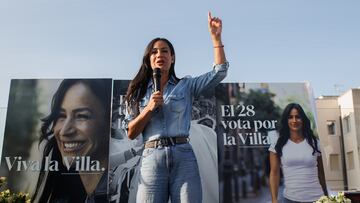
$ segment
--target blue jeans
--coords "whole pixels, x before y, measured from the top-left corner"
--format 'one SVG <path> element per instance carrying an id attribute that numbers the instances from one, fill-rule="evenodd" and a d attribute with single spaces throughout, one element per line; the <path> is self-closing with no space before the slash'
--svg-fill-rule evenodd
<path id="1" fill-rule="evenodd" d="M 195 155 L 189 142 L 184 144 L 178 144 L 173 146 L 153 148 L 147 148 L 143 151 L 143 155 L 141 164 L 138 190 L 136 199 L 138 203 L 167 203 L 170 197 L 172 203 L 202 203 L 202 191 L 199 171 Z"/>

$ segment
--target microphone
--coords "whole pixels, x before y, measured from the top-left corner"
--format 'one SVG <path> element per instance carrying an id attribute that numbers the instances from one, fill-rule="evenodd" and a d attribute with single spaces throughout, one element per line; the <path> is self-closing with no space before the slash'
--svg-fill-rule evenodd
<path id="1" fill-rule="evenodd" d="M 156 91 L 160 91 L 161 89 L 161 84 L 160 86 L 161 78 L 161 73 L 160 68 L 155 68 L 154 67 L 153 74 L 154 90 Z"/>

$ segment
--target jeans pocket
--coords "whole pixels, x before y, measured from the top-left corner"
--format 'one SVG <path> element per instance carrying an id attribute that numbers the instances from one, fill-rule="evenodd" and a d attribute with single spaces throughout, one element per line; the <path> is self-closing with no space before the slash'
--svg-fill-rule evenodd
<path id="1" fill-rule="evenodd" d="M 179 150 L 177 151 L 184 152 L 191 152 L 193 151 L 192 146 L 188 143 L 184 143 L 186 144 L 180 144 L 175 147 Z"/>

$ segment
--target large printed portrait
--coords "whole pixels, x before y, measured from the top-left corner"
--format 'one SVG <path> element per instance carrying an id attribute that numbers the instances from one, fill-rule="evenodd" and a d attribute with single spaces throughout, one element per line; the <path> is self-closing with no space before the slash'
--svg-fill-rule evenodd
<path id="1" fill-rule="evenodd" d="M 98 202 L 107 201 L 108 191 L 109 137 L 110 137 L 111 99 L 112 79 L 66 79 L 62 80 L 52 79 L 48 80 L 44 79 L 17 79 L 11 81 L 11 86 L 7 114 L 1 163 L 1 175 L 7 177 L 10 190 L 30 193 L 33 202 L 83 202 L 91 200 Z"/>
<path id="2" fill-rule="evenodd" d="M 296 103 L 302 106 L 313 130 L 316 137 L 315 108 L 311 89 L 307 83 L 223 83 L 216 88 L 217 108 L 217 124 L 219 167 L 219 178 L 220 202 L 225 203 L 234 203 L 271 202 L 271 197 L 269 181 L 270 168 L 269 153 L 269 148 L 271 144 L 276 145 L 282 115 L 286 106 L 291 103 Z M 278 197 L 282 200 L 282 194 L 284 187 L 284 180 L 281 175 Z"/>

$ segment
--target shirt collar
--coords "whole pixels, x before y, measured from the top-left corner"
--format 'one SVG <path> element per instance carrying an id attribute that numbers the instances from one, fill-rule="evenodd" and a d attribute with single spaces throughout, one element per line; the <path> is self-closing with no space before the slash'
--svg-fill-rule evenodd
<path id="1" fill-rule="evenodd" d="M 175 76 L 171 75 L 169 81 L 167 82 L 173 85 L 176 85 L 177 84 L 177 80 L 176 80 Z"/>

